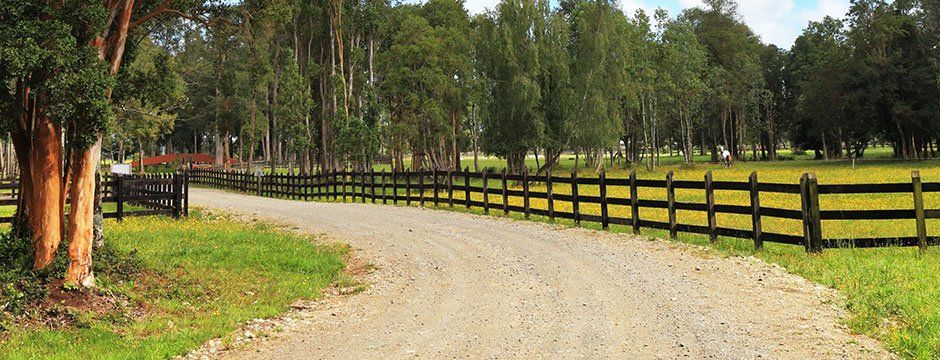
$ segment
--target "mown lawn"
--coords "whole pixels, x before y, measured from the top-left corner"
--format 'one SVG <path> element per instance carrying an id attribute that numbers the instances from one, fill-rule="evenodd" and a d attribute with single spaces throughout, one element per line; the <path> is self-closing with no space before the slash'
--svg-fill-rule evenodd
<path id="1" fill-rule="evenodd" d="M 143 269 L 142 275 L 131 281 L 113 282 L 99 276 L 99 291 L 120 293 L 136 304 L 130 312 L 143 310 L 143 315 L 125 314 L 80 314 L 76 325 L 62 329 L 52 329 L 43 326 L 17 327 L 8 330 L 0 344 L 0 358 L 23 359 L 48 358 L 71 359 L 85 358 L 108 359 L 125 359 L 129 358 L 162 359 L 183 354 L 213 338 L 226 336 L 247 320 L 275 316 L 286 311 L 289 304 L 298 299 L 313 299 L 321 296 L 321 290 L 335 280 L 344 266 L 342 258 L 347 250 L 343 246 L 315 244 L 314 239 L 285 232 L 264 224 L 248 224 L 222 218 L 204 216 L 194 213 L 192 218 L 176 221 L 164 217 L 130 218 L 121 223 L 107 222 L 107 238 L 121 253 L 135 252 Z"/>

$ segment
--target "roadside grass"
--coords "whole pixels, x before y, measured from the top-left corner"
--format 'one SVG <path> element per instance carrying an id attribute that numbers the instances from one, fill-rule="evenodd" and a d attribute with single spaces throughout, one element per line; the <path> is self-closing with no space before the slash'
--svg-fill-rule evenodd
<path id="1" fill-rule="evenodd" d="M 119 252 L 136 254 L 143 269 L 142 275 L 127 281 L 116 281 L 99 275 L 99 292 L 117 294 L 129 300 L 131 305 L 126 314 L 78 314 L 75 326 L 57 328 L 41 325 L 11 327 L 0 343 L 0 358 L 21 359 L 45 358 L 72 359 L 76 358 L 121 359 L 129 358 L 162 359 L 184 354 L 213 338 L 226 336 L 250 319 L 276 316 L 287 310 L 296 299 L 314 299 L 321 296 L 321 290 L 337 280 L 344 266 L 342 258 L 348 250 L 343 246 L 315 244 L 316 239 L 287 232 L 263 223 L 245 223 L 222 217 L 205 215 L 193 210 L 190 218 L 176 221 L 163 217 L 129 218 L 122 223 L 106 222 L 107 239 Z"/>

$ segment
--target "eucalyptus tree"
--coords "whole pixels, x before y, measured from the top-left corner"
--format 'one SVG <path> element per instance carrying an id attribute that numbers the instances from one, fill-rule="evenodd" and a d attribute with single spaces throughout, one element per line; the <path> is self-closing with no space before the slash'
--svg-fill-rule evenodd
<path id="1" fill-rule="evenodd" d="M 111 97 L 115 82 L 114 77 L 121 70 L 126 48 L 136 45 L 127 39 L 145 34 L 155 19 L 181 15 L 190 17 L 201 3 L 180 0 L 153 1 L 141 0 L 85 2 L 10 0 L 0 5 L 0 52 L 0 78 L 9 86 L 0 91 L 0 102 L 11 116 L 7 124 L 12 133 L 23 181 L 16 227 L 21 235 L 30 234 L 35 252 L 34 268 L 41 269 L 50 265 L 66 233 L 68 237 L 69 266 L 65 281 L 72 285 L 93 286 L 92 249 L 94 234 L 95 175 L 98 169 L 103 135 L 111 126 L 114 116 L 111 106 Z M 70 212 L 65 222 L 66 198 Z"/>
<path id="2" fill-rule="evenodd" d="M 845 127 L 849 120 L 846 116 L 846 84 L 848 73 L 849 50 L 843 31 L 843 22 L 832 18 L 827 18 L 820 22 L 812 22 L 795 43 L 791 55 L 791 69 L 797 82 L 794 84 L 798 92 L 797 105 L 797 121 L 794 134 L 794 143 L 805 149 L 818 149 L 818 157 L 826 159 L 830 158 L 830 150 L 835 148 L 833 141 L 835 130 Z"/>
<path id="3" fill-rule="evenodd" d="M 754 118 L 748 115 L 757 93 L 762 89 L 754 87 L 760 82 L 755 81 L 759 76 L 759 61 L 760 41 L 742 20 L 735 0 L 706 0 L 703 8 L 688 9 L 682 16 L 694 25 L 696 33 L 709 52 L 709 65 L 720 68 L 711 71 L 712 75 L 722 77 L 714 80 L 709 102 L 717 113 L 710 116 L 722 119 L 718 124 L 708 123 L 708 131 L 720 134 L 721 143 L 735 156 L 739 158 L 741 142 L 750 136 L 747 131 L 749 123 Z"/>
<path id="4" fill-rule="evenodd" d="M 707 51 L 696 36 L 692 24 L 682 19 L 677 20 L 666 23 L 662 38 L 662 57 L 661 66 L 665 75 L 662 80 L 666 87 L 674 117 L 680 125 L 676 128 L 681 129 L 680 141 L 685 163 L 692 164 L 694 160 L 694 154 L 693 133 L 698 125 L 701 118 L 698 114 L 702 111 L 706 89 L 706 84 L 703 78 L 707 70 Z"/>
<path id="5" fill-rule="evenodd" d="M 491 12 L 479 19 L 477 26 L 477 48 L 479 73 L 485 82 L 488 102 L 483 105 L 484 116 L 482 122 L 482 144 L 485 152 L 506 158 L 509 172 L 519 173 L 525 169 L 525 159 L 529 151 L 538 147 L 545 126 L 544 115 L 540 108 L 543 94 L 538 82 L 544 71 L 541 61 L 540 41 L 532 34 L 541 34 L 546 22 L 542 10 L 546 7 L 540 1 L 524 0 L 520 1 L 504 0 Z"/>
<path id="6" fill-rule="evenodd" d="M 570 47 L 572 82 L 573 93 L 577 104 L 572 110 L 573 115 L 577 120 L 572 132 L 571 146 L 585 150 L 598 172 L 603 168 L 604 149 L 617 145 L 622 128 L 624 114 L 621 101 L 622 85 L 626 80 L 624 69 L 629 58 L 629 51 L 625 40 L 627 20 L 614 2 L 601 1 L 578 1 L 571 14 L 571 43 Z"/>

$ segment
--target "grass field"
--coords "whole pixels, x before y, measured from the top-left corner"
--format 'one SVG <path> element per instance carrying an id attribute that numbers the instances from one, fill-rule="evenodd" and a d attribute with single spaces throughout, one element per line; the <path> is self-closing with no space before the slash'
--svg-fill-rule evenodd
<path id="1" fill-rule="evenodd" d="M 246 320 L 276 316 L 287 310 L 289 304 L 298 299 L 313 299 L 319 297 L 322 289 L 338 278 L 346 248 L 336 245 L 315 245 L 312 239 L 285 232 L 264 224 L 248 224 L 222 218 L 202 216 L 194 213 L 192 218 L 176 221 L 164 217 L 130 218 L 119 224 L 107 221 L 107 239 L 122 253 L 135 253 L 143 268 L 142 275 L 131 281 L 111 282 L 99 276 L 99 291 L 127 297 L 133 305 L 122 313 L 98 315 L 87 313 L 73 314 L 75 325 L 62 329 L 52 329 L 45 326 L 14 327 L 5 334 L 0 346 L 0 358 L 13 359 L 58 358 L 63 359 L 91 358 L 100 359 L 163 359 L 181 355 L 212 338 L 227 336 Z M 143 316 L 135 315 L 135 309 L 145 309 Z"/>

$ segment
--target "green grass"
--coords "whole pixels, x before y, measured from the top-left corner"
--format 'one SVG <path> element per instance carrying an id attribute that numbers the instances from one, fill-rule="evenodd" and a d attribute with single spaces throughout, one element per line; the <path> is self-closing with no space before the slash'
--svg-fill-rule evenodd
<path id="1" fill-rule="evenodd" d="M 247 224 L 225 219 L 200 216 L 194 213 L 193 218 L 176 221 L 161 217 L 131 218 L 120 224 L 110 221 L 106 224 L 107 238 L 121 252 L 136 252 L 146 271 L 144 276 L 133 282 L 112 283 L 99 278 L 100 291 L 111 291 L 123 294 L 148 309 L 144 318 L 104 316 L 81 321 L 79 326 L 65 329 L 51 329 L 36 326 L 11 330 L 0 345 L 0 358 L 21 359 L 48 358 L 70 359 L 79 358 L 114 359 L 136 358 L 161 359 L 183 354 L 212 338 L 226 336 L 247 320 L 275 316 L 287 310 L 289 304 L 297 299 L 313 299 L 321 296 L 321 290 L 335 280 L 343 267 L 344 247 L 313 244 L 312 239 L 285 232 L 264 224 Z"/>

